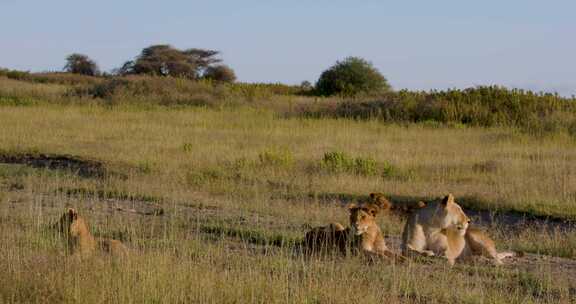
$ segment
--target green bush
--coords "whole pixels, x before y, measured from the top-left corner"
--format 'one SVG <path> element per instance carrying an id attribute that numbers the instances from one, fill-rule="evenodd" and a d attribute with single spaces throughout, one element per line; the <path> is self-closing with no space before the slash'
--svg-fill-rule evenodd
<path id="1" fill-rule="evenodd" d="M 378 164 L 374 159 L 370 158 L 362 158 L 360 157 L 354 158 L 342 152 L 335 151 L 325 153 L 323 158 L 321 162 L 321 168 L 330 172 L 337 173 L 350 173 L 367 176 L 372 175 L 378 175 Z"/>
<path id="2" fill-rule="evenodd" d="M 381 164 L 382 170 L 382 176 L 385 177 L 396 177 L 400 175 L 400 171 L 389 162 L 387 161 Z"/>
<path id="3" fill-rule="evenodd" d="M 342 152 L 336 152 L 329 152 L 325 153 L 321 164 L 322 168 L 335 172 L 343 172 L 347 171 L 351 168 L 353 168 L 354 162 L 353 158 Z"/>
<path id="4" fill-rule="evenodd" d="M 6 77 L 10 79 L 19 80 L 29 80 L 31 74 L 28 72 L 12 70 L 4 69 L 0 69 L 0 76 L 2 76 Z"/>
<path id="5" fill-rule="evenodd" d="M 377 167 L 377 163 L 374 159 L 368 158 L 355 158 L 354 161 L 354 165 L 353 170 L 356 174 L 368 176 L 377 175 L 378 168 Z"/>
<path id="6" fill-rule="evenodd" d="M 385 77 L 367 61 L 361 58 L 355 57 L 348 57 L 343 61 L 339 61 L 333 66 L 322 73 L 315 87 L 317 94 L 324 96 L 335 95 L 355 96 L 361 94 L 380 93 L 391 89 Z"/>

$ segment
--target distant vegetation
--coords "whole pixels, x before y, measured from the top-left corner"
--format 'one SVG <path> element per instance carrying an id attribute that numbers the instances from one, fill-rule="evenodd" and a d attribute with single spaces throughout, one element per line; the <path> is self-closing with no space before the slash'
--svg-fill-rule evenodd
<path id="1" fill-rule="evenodd" d="M 92 76 L 97 76 L 100 72 L 98 67 L 96 63 L 86 55 L 80 54 L 75 53 L 70 55 L 66 59 L 66 64 L 63 70 L 69 73 L 85 75 Z"/>
<path id="2" fill-rule="evenodd" d="M 182 105 L 215 107 L 248 105 L 254 107 L 270 109 L 283 117 L 371 119 L 395 123 L 422 123 L 428 126 L 475 126 L 488 127 L 503 126 L 517 128 L 527 133 L 536 135 L 566 133 L 576 137 L 576 100 L 549 93 L 539 93 L 496 86 L 482 86 L 473 88 L 423 92 L 403 90 L 393 92 L 385 77 L 367 61 L 361 58 L 349 57 L 337 63 L 322 73 L 315 86 L 306 80 L 299 85 L 235 83 L 236 75 L 231 68 L 221 63 L 218 51 L 203 49 L 177 49 L 169 45 L 154 45 L 144 49 L 134 60 L 128 62 L 111 74 L 101 74 L 95 62 L 83 54 L 70 54 L 66 59 L 65 73 L 32 73 L 0 69 L 0 77 L 32 83 L 62 85 L 57 87 L 32 87 L 14 83 L 6 84 L 0 87 L 0 102 L 15 104 L 26 104 L 42 102 L 70 103 L 91 101 L 112 104 Z"/>

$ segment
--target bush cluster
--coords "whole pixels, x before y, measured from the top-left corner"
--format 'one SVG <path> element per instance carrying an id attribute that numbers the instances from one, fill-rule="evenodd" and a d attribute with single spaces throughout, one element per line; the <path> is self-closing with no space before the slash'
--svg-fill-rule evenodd
<path id="1" fill-rule="evenodd" d="M 325 153 L 321 162 L 321 168 L 330 172 L 337 173 L 349 173 L 368 176 L 378 175 L 378 164 L 373 158 L 352 157 L 343 152 L 337 151 Z"/>
<path id="2" fill-rule="evenodd" d="M 530 133 L 551 133 L 564 130 L 569 131 L 576 123 L 576 100 L 562 97 L 556 94 L 546 93 L 537 93 L 516 89 L 509 89 L 498 86 L 481 86 L 469 89 L 425 92 L 415 92 L 404 90 L 397 92 L 390 92 L 375 99 L 351 100 L 326 105 L 308 112 L 304 109 L 302 115 L 316 117 L 340 117 L 356 119 L 378 119 L 389 122 L 411 123 L 415 122 L 433 125 L 437 122 L 441 124 L 492 127 L 498 126 L 517 127 Z"/>

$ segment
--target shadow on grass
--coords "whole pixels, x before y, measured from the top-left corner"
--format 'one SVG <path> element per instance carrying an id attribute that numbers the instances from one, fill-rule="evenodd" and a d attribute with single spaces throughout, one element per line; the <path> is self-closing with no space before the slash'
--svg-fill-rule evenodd
<path id="1" fill-rule="evenodd" d="M 21 164 L 36 168 L 65 171 L 70 172 L 79 176 L 87 178 L 102 178 L 108 176 L 110 173 L 102 162 L 95 160 L 82 158 L 77 156 L 53 154 L 48 154 L 33 152 L 15 152 L 1 151 L 0 149 L 0 163 L 15 164 Z"/>
<path id="2" fill-rule="evenodd" d="M 212 235 L 236 238 L 251 244 L 267 246 L 288 247 L 292 247 L 301 244 L 301 239 L 290 237 L 276 233 L 272 233 L 242 228 L 225 227 L 213 225 L 200 226 L 200 232 Z"/>

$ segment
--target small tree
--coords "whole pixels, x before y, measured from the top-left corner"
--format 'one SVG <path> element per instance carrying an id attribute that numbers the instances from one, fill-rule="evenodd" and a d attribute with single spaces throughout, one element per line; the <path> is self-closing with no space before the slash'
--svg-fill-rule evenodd
<path id="1" fill-rule="evenodd" d="M 66 57 L 66 64 L 64 68 L 65 71 L 70 73 L 86 75 L 95 76 L 99 74 L 99 70 L 97 64 L 86 55 L 74 53 Z"/>
<path id="2" fill-rule="evenodd" d="M 301 82 L 300 87 L 302 90 L 309 91 L 313 89 L 312 84 L 308 81 L 306 80 Z"/>
<path id="3" fill-rule="evenodd" d="M 325 96 L 339 94 L 349 96 L 365 93 L 372 93 L 386 91 L 390 89 L 386 79 L 380 72 L 364 59 L 356 57 L 348 57 L 343 61 L 339 61 L 333 66 L 322 73 L 315 87 L 317 94 Z"/>
<path id="4" fill-rule="evenodd" d="M 204 78 L 222 82 L 227 82 L 231 83 L 235 81 L 236 80 L 236 76 L 233 70 L 229 67 L 225 65 L 218 65 L 214 66 L 209 66 L 205 71 L 203 75 Z"/>

